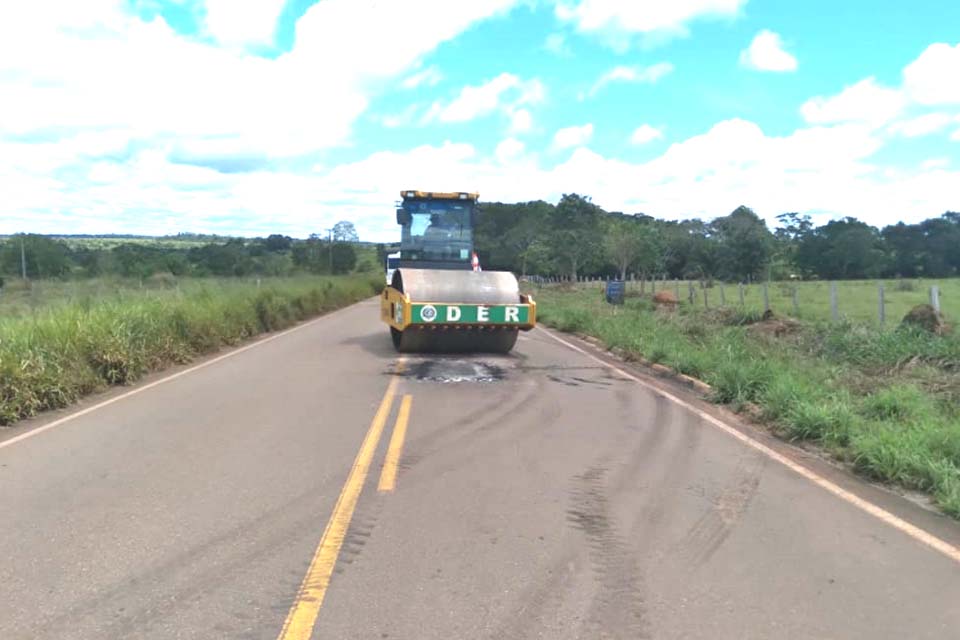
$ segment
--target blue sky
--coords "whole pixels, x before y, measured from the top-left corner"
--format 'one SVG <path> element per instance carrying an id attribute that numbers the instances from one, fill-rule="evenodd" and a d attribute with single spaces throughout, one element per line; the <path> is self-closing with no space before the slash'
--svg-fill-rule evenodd
<path id="1" fill-rule="evenodd" d="M 680 3 L 602 0 L 320 0 L 86 0 L 39 0 L 0 7 L 0 176 L 5 201 L 0 209 L 0 233 L 170 233 L 196 231 L 248 235 L 321 232 L 339 219 L 353 219 L 365 239 L 393 240 L 392 204 L 401 188 L 480 190 L 483 200 L 557 200 L 563 192 L 584 192 L 605 208 L 669 218 L 713 218 L 746 203 L 771 222 L 783 211 L 809 212 L 820 221 L 851 214 L 877 225 L 922 219 L 960 208 L 960 3 L 945 0 L 909 2 L 733 0 L 690 0 Z"/>

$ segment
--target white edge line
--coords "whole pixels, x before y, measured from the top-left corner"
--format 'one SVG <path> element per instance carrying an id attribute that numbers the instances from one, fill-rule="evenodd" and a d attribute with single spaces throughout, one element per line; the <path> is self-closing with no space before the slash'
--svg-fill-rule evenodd
<path id="1" fill-rule="evenodd" d="M 619 374 L 638 383 L 682 407 L 750 447 L 776 461 L 830 493 L 946 556 L 960 564 L 960 549 L 878 506 L 842 488 L 836 484 L 728 424 L 669 393 L 653 386 L 639 378 L 559 337 L 548 331 L 538 327 L 546 335 L 569 348 L 586 356 Z"/>
<path id="2" fill-rule="evenodd" d="M 179 378 L 273 341 L 329 318 L 363 301 L 330 312 L 277 333 L 260 338 L 252 343 L 165 377 L 116 396 L 28 431 L 4 441 L 0 442 L 0 450 L 35 436 L 130 397 Z"/>

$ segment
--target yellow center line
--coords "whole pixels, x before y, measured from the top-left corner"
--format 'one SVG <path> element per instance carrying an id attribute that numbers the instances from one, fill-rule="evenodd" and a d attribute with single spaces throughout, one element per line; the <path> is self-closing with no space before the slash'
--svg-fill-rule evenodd
<path id="1" fill-rule="evenodd" d="M 393 376 L 362 444 L 316 550 L 304 579 L 277 640 L 309 640 L 322 604 L 341 548 L 380 439 L 391 410 L 399 378 Z M 397 374 L 402 371 L 405 362 L 399 360 L 396 369 Z"/>
<path id="2" fill-rule="evenodd" d="M 399 461 L 403 447 L 409 419 L 412 400 L 412 395 L 405 395 L 400 406 L 378 485 L 378 492 L 391 492 L 395 490 Z"/>

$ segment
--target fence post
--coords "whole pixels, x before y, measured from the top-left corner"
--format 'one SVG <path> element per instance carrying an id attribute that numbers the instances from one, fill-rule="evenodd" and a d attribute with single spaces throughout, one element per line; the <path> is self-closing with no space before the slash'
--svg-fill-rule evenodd
<path id="1" fill-rule="evenodd" d="M 719 284 L 720 302 L 722 307 L 726 306 L 725 292 L 723 283 L 722 280 Z"/>
<path id="2" fill-rule="evenodd" d="M 838 306 L 837 283 L 832 281 L 830 284 L 830 296 L 831 316 L 834 322 L 840 319 Z"/>
<path id="3" fill-rule="evenodd" d="M 653 275 L 650 282 L 651 286 L 651 295 L 655 295 L 656 293 L 656 277 L 657 276 Z"/>
<path id="4" fill-rule="evenodd" d="M 764 281 L 762 285 L 763 300 L 764 308 L 764 312 L 770 311 L 769 297 L 768 286 L 768 282 Z"/>
<path id="5" fill-rule="evenodd" d="M 709 309 L 708 294 L 708 290 L 705 286 L 703 289 L 703 293 L 704 303 L 705 309 Z"/>
<path id="6" fill-rule="evenodd" d="M 796 284 L 794 284 L 792 292 L 792 301 L 793 307 L 794 317 L 799 317 L 799 307 L 798 292 L 798 288 Z"/>
<path id="7" fill-rule="evenodd" d="M 939 288 L 936 284 L 930 287 L 930 304 L 938 314 L 941 310 L 940 305 L 939 292 Z"/>
<path id="8" fill-rule="evenodd" d="M 885 306 L 884 285 L 881 281 L 878 285 L 878 312 L 879 324 L 882 329 L 885 324 Z"/>
<path id="9" fill-rule="evenodd" d="M 688 298 L 691 305 L 695 302 L 695 290 L 694 285 L 691 280 L 688 284 Z"/>
<path id="10" fill-rule="evenodd" d="M 680 295 L 680 288 L 679 281 L 675 280 L 674 282 L 675 294 L 676 299 L 679 303 Z"/>

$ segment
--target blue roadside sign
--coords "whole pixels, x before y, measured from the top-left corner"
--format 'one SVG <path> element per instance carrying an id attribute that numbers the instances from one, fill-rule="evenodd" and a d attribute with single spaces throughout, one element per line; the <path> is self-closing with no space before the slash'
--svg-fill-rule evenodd
<path id="1" fill-rule="evenodd" d="M 624 304 L 625 288 L 625 282 L 621 280 L 612 280 L 607 282 L 605 294 L 606 301 L 611 304 L 616 304 L 620 305 Z"/>

